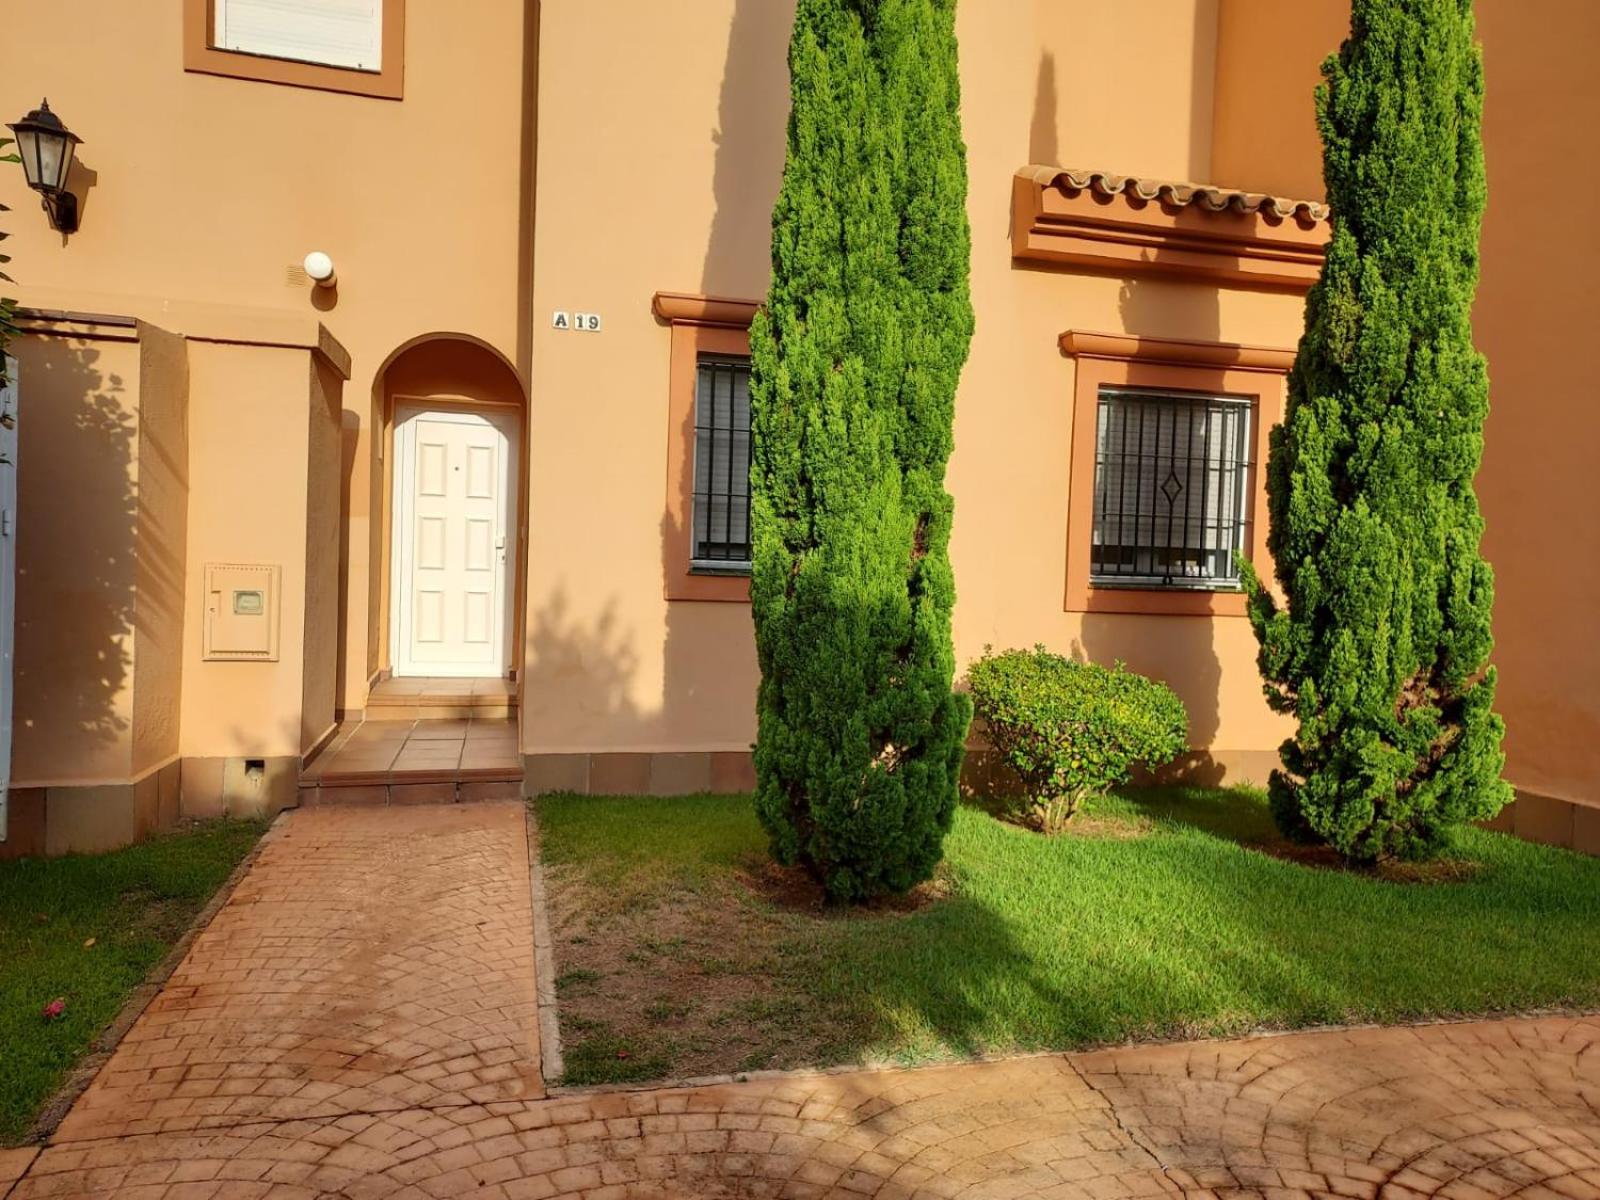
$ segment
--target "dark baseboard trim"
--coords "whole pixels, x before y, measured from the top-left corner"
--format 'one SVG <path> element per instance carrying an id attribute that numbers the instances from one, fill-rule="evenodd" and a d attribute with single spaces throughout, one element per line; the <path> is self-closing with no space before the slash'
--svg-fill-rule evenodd
<path id="1" fill-rule="evenodd" d="M 524 794 L 530 797 L 557 792 L 591 795 L 683 795 L 707 792 L 734 793 L 751 791 L 756 784 L 751 752 L 690 751 L 686 752 L 585 752 L 524 755 Z"/>

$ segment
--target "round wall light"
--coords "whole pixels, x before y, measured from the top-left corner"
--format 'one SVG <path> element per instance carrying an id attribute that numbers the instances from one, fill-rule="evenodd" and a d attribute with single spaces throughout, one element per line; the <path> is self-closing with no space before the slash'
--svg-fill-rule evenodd
<path id="1" fill-rule="evenodd" d="M 308 277 L 320 288 L 332 288 L 337 284 L 337 278 L 333 261 L 329 255 L 320 251 L 312 251 L 306 255 L 303 261 L 303 267 Z"/>

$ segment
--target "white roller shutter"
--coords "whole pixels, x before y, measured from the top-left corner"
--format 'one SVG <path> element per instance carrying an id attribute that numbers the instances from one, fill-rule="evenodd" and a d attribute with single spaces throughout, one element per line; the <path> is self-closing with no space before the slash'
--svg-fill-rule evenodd
<path id="1" fill-rule="evenodd" d="M 213 44 L 216 48 L 318 64 L 376 72 L 382 68 L 382 0 L 214 0 Z"/>

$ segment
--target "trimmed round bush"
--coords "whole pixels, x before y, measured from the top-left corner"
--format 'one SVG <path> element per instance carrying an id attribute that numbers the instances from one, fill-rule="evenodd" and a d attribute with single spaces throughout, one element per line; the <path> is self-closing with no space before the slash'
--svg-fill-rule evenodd
<path id="1" fill-rule="evenodd" d="M 1167 686 L 1127 670 L 1120 661 L 1112 668 L 1072 660 L 1039 647 L 1032 650 L 1010 650 L 995 654 L 990 647 L 969 669 L 968 677 L 977 716 L 984 722 L 990 743 L 1022 780 L 1026 790 L 1020 815 L 1046 834 L 1060 831 L 1085 802 L 1128 780 L 1135 762 L 1154 769 L 1171 761 L 1186 750 L 1187 715 L 1181 699 Z"/>

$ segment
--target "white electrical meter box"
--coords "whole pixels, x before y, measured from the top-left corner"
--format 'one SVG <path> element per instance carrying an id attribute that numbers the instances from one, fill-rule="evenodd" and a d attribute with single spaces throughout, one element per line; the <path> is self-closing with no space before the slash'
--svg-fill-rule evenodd
<path id="1" fill-rule="evenodd" d="M 281 570 L 280 566 L 212 563 L 205 567 L 205 616 L 203 640 L 203 659 L 209 661 L 277 661 L 279 657 L 279 601 Z"/>

